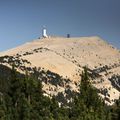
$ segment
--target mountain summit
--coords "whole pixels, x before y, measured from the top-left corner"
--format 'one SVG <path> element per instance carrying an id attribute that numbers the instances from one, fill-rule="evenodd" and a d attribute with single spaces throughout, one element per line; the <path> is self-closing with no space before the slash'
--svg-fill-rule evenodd
<path id="1" fill-rule="evenodd" d="M 108 104 L 113 104 L 114 100 L 119 98 L 120 90 L 120 51 L 109 44 L 107 42 L 96 36 L 95 36 L 90 37 L 71 38 L 57 37 L 51 37 L 38 39 L 33 41 L 9 50 L 4 52 L 0 53 L 0 58 L 4 58 L 3 59 L 2 65 L 7 65 L 9 68 L 9 65 L 7 61 L 11 56 L 12 60 L 26 61 L 23 66 L 18 67 L 19 72 L 23 72 L 22 67 L 25 66 L 31 68 L 31 67 L 42 68 L 42 69 L 51 71 L 51 72 L 59 74 L 61 76 L 66 79 L 70 79 L 70 89 L 73 90 L 77 91 L 80 78 L 80 75 L 82 71 L 84 66 L 87 66 L 89 74 L 91 77 L 91 81 L 94 86 L 98 89 L 101 96 L 105 99 Z M 55 94 L 59 92 L 63 92 L 64 95 L 65 86 L 56 86 L 56 87 L 50 84 L 51 83 L 47 84 L 43 83 L 43 89 L 48 92 L 45 92 L 49 95 L 51 94 Z M 47 89 L 52 87 L 52 90 Z"/>

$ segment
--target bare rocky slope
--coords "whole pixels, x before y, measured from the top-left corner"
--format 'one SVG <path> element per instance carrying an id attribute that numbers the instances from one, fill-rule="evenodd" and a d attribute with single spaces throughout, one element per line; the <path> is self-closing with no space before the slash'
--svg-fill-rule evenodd
<path id="1" fill-rule="evenodd" d="M 71 79 L 67 82 L 63 82 L 63 84 L 57 84 L 59 85 L 52 84 L 49 81 L 49 76 L 48 78 L 48 82 L 43 82 L 43 88 L 46 92 L 46 95 L 56 95 L 59 93 L 63 93 L 63 97 L 64 96 L 66 95 L 65 91 L 69 86 L 69 90 L 76 91 L 77 91 L 79 87 L 80 75 L 82 71 L 84 66 L 87 66 L 88 68 L 89 75 L 91 76 L 91 81 L 94 86 L 99 89 L 99 94 L 105 99 L 107 104 L 113 104 L 115 99 L 118 99 L 120 95 L 120 51 L 109 44 L 103 40 L 99 37 L 95 36 L 91 37 L 70 38 L 58 37 L 54 37 L 44 38 L 38 39 L 20 46 L 4 52 L 0 53 L 0 61 L 2 65 L 7 65 L 9 68 L 13 60 L 15 62 L 16 66 L 20 72 L 23 72 L 27 67 L 27 70 L 31 71 L 31 69 L 36 67 L 38 69 L 40 68 L 46 71 L 48 70 L 54 73 L 56 73 L 66 79 Z"/>

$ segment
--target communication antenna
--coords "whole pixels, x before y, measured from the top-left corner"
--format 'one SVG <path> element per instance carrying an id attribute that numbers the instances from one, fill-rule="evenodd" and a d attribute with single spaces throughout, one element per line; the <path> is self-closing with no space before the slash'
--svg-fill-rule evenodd
<path id="1" fill-rule="evenodd" d="M 47 38 L 48 36 L 47 35 L 47 31 L 44 25 L 42 31 L 42 36 L 43 38 Z"/>

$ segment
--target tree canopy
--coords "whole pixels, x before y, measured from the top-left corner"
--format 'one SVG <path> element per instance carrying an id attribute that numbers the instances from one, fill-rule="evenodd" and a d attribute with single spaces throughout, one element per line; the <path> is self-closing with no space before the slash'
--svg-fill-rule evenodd
<path id="1" fill-rule="evenodd" d="M 104 102 L 104 100 L 99 96 L 96 88 L 92 86 L 91 81 L 89 77 L 87 72 L 87 68 L 85 67 L 83 73 L 82 71 L 81 78 L 79 87 L 79 91 L 72 99 L 72 103 L 71 101 L 70 106 L 59 106 L 58 101 L 56 101 L 56 97 L 54 95 L 52 98 L 44 96 L 43 93 L 41 81 L 34 76 L 28 75 L 26 72 L 26 75 L 21 77 L 18 74 L 15 68 L 13 67 L 11 71 L 11 76 L 9 80 L 9 85 L 7 89 L 4 93 L 0 92 L 0 120 L 118 120 L 120 117 L 120 99 L 116 101 L 115 105 L 111 106 L 113 107 L 107 106 Z"/>

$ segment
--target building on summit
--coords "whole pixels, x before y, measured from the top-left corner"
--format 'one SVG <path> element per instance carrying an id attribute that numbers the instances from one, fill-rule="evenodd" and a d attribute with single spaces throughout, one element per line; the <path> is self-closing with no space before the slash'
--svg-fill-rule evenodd
<path id="1" fill-rule="evenodd" d="M 47 38 L 48 37 L 46 28 L 44 27 L 42 30 L 42 36 L 43 38 Z"/>

